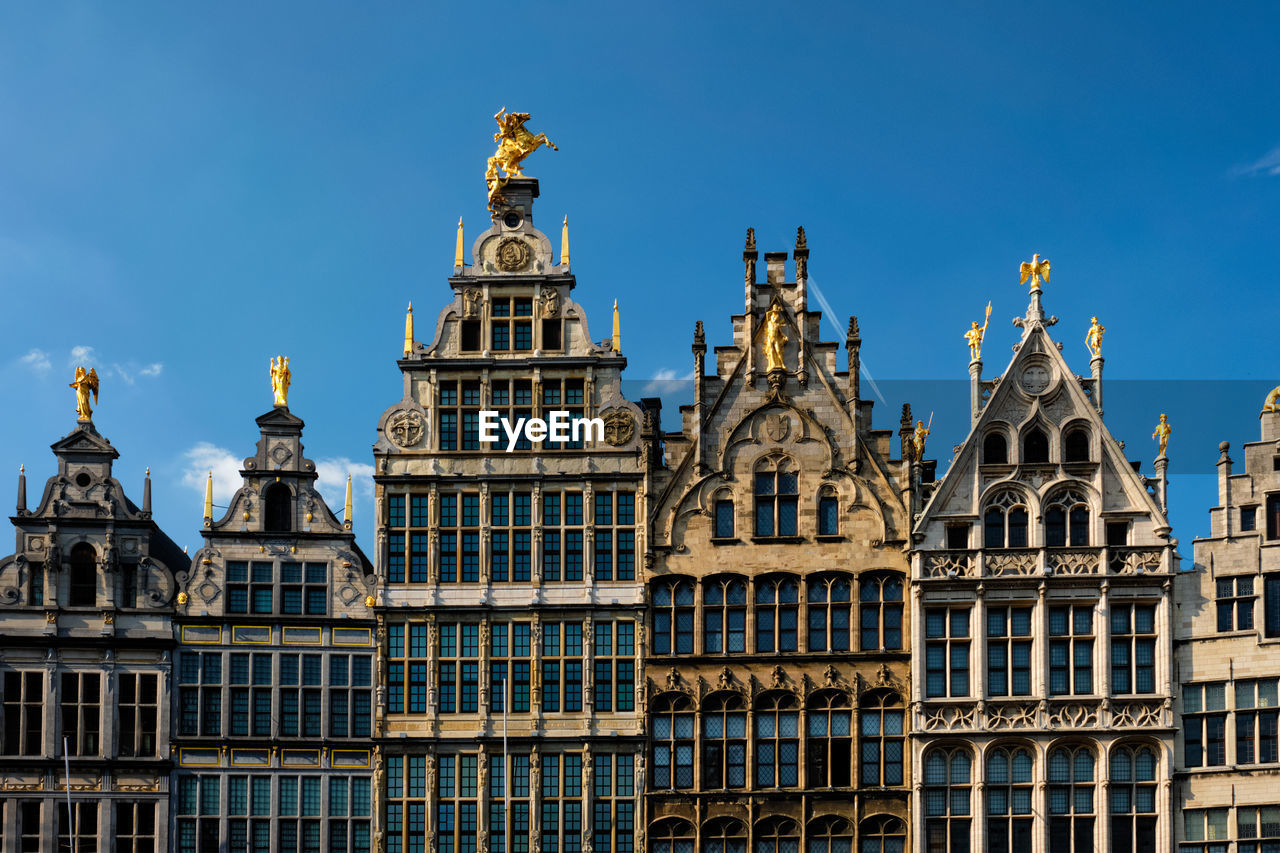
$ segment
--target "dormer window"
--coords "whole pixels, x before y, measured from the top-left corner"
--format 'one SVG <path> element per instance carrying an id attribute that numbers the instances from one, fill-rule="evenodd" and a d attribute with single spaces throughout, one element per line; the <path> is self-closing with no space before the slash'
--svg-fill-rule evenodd
<path id="1" fill-rule="evenodd" d="M 755 534 L 760 537 L 797 536 L 798 483 L 796 473 L 787 471 L 785 459 L 775 467 L 759 471 L 755 474 Z"/>
<path id="2" fill-rule="evenodd" d="M 264 495 L 264 528 L 266 532 L 291 532 L 293 527 L 292 495 L 288 486 L 282 483 L 273 483 L 266 488 Z"/>

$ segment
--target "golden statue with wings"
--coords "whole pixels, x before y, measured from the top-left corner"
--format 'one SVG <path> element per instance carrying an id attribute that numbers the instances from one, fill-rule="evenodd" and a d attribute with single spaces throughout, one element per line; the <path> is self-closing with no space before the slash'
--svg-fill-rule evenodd
<path id="1" fill-rule="evenodd" d="M 291 380 L 291 372 L 288 365 L 290 360 L 284 356 L 279 356 L 279 359 L 270 359 L 270 371 L 271 385 L 274 396 L 274 406 L 287 407 L 287 397 Z"/>
<path id="2" fill-rule="evenodd" d="M 505 106 L 494 115 L 500 129 L 494 136 L 494 141 L 500 144 L 497 150 L 487 161 L 486 180 L 489 190 L 489 209 L 492 214 L 496 205 L 505 201 L 501 193 L 502 188 L 510 178 L 523 176 L 522 161 L 534 151 L 544 145 L 558 152 L 558 147 L 548 139 L 545 133 L 532 134 L 524 125 L 532 116 L 528 113 L 506 113 Z M 499 168 L 507 174 L 505 178 L 499 178 Z"/>
<path id="3" fill-rule="evenodd" d="M 1031 262 L 1022 262 L 1020 268 L 1021 279 L 1020 284 L 1026 284 L 1030 279 L 1032 293 L 1041 292 L 1041 281 L 1048 283 L 1050 275 L 1050 260 L 1040 260 L 1038 254 L 1034 254 Z"/>
<path id="4" fill-rule="evenodd" d="M 963 333 L 971 352 L 971 361 L 979 361 L 981 357 L 981 346 L 988 327 L 992 306 L 989 301 L 983 323 L 980 327 L 976 321 L 972 321 L 970 330 Z"/>
<path id="5" fill-rule="evenodd" d="M 95 368 L 87 370 L 82 366 L 77 366 L 74 376 L 74 381 L 68 385 L 76 391 L 76 405 L 79 422 L 86 423 L 91 422 L 92 410 L 90 404 L 90 397 L 92 393 L 93 405 L 97 405 L 99 386 L 99 378 Z"/>

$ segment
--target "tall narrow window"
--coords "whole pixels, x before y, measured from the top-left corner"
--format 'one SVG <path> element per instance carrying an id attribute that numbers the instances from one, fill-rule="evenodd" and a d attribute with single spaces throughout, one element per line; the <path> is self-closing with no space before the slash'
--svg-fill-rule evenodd
<path id="1" fill-rule="evenodd" d="M 1270 637 L 1280 636 L 1280 573 L 1269 573 L 1264 575 L 1264 614 L 1265 636 Z"/>
<path id="2" fill-rule="evenodd" d="M 902 649 L 903 583 L 902 576 L 895 574 L 873 574 L 862 576 L 859 581 L 860 591 L 860 621 L 861 649 L 866 651 Z"/>
<path id="3" fill-rule="evenodd" d="M 1027 464 L 1044 464 L 1049 462 L 1049 442 L 1044 432 L 1039 427 L 1033 427 L 1023 435 L 1023 456 L 1022 461 Z"/>
<path id="4" fill-rule="evenodd" d="M 651 773 L 653 789 L 658 790 L 691 789 L 694 785 L 694 761 L 695 721 L 691 701 L 681 693 L 659 697 L 655 702 L 651 722 L 653 734 L 651 743 L 652 755 Z"/>
<path id="5" fill-rule="evenodd" d="M 43 751 L 43 705 L 45 698 L 43 672 L 21 672 L 9 671 L 4 673 L 4 692 L 3 696 L 4 724 L 3 753 L 7 755 L 40 755 Z"/>
<path id="6" fill-rule="evenodd" d="M 958 748 L 952 750 L 936 749 L 925 756 L 925 849 L 931 851 L 946 851 L 950 853 L 970 853 L 972 759 L 966 749 Z"/>
<path id="7" fill-rule="evenodd" d="M 1058 747 L 1050 753 L 1048 767 L 1049 853 L 1094 853 L 1095 799 L 1094 795 L 1095 765 L 1094 757 L 1086 747 Z"/>
<path id="8" fill-rule="evenodd" d="M 1218 632 L 1228 632 L 1236 630 L 1247 630 L 1253 628 L 1254 579 L 1252 575 L 1219 578 L 1215 581 L 1217 628 Z"/>
<path id="9" fill-rule="evenodd" d="M 949 608 L 930 608 L 925 611 L 926 631 L 926 698 L 969 696 L 970 607 L 953 607 Z"/>
<path id="10" fill-rule="evenodd" d="M 849 787 L 851 783 L 852 746 L 851 715 L 847 698 L 843 693 L 835 691 L 822 691 L 808 698 L 807 733 L 805 744 L 806 785 L 809 789 L 833 787 L 842 788 Z"/>
<path id="11" fill-rule="evenodd" d="M 1093 605 L 1075 605 L 1051 607 L 1049 613 L 1049 695 L 1085 695 L 1093 693 Z"/>
<path id="12" fill-rule="evenodd" d="M 756 584 L 755 607 L 756 627 L 756 652 L 792 652 L 797 650 L 798 583 L 790 577 L 760 579 Z"/>
<path id="13" fill-rule="evenodd" d="M 532 533 L 531 492 L 493 491 L 490 496 L 490 580 L 496 583 L 528 583 L 531 578 Z M 581 520 L 577 529 L 566 531 L 561 529 L 562 492 L 545 493 L 543 503 L 544 529 L 543 550 L 543 578 L 547 581 L 557 581 L 566 578 L 580 581 L 582 577 L 581 541 L 582 537 Z M 576 550 L 568 546 L 575 544 Z"/>
<path id="14" fill-rule="evenodd" d="M 547 853 L 580 853 L 582 846 L 582 754 L 577 752 L 543 753 L 541 769 L 541 850 Z M 465 853 L 474 853 L 474 848 L 469 848 Z"/>
<path id="15" fill-rule="evenodd" d="M 1226 765 L 1226 685 L 1222 683 L 1183 685 L 1183 707 L 1184 762 L 1187 767 L 1222 766 Z M 1246 722 L 1243 732 L 1247 736 L 1253 733 Z M 1242 728 L 1237 725 L 1237 739 L 1242 733 Z"/>
<path id="16" fill-rule="evenodd" d="M 1280 538 L 1280 495 L 1272 494 L 1267 496 L 1265 503 L 1265 511 L 1267 528 L 1266 533 L 1268 539 L 1272 540 Z"/>
<path id="17" fill-rule="evenodd" d="M 1048 501 L 1045 511 L 1045 543 L 1047 547 L 1077 546 L 1088 546 L 1090 539 L 1089 533 L 1090 521 L 1089 510 L 1086 500 L 1080 493 L 1073 490 L 1069 490 L 1059 493 Z"/>
<path id="18" fill-rule="evenodd" d="M 1111 604 L 1111 688 L 1113 693 L 1155 693 L 1155 609 L 1154 605 L 1122 604 Z"/>
<path id="19" fill-rule="evenodd" d="M 1011 548 L 1023 548 L 1028 546 L 1027 528 L 1028 520 L 1027 508 L 1021 496 L 1012 491 L 1003 491 L 988 503 L 984 513 L 984 547 L 988 549 Z"/>
<path id="20" fill-rule="evenodd" d="M 734 505 L 732 500 L 728 498 L 720 498 L 714 502 L 714 538 L 732 538 L 734 534 Z"/>
<path id="21" fill-rule="evenodd" d="M 288 532 L 293 530 L 293 519 L 292 494 L 288 486 L 283 483 L 277 482 L 269 485 L 264 492 L 264 529 L 268 532 Z"/>
<path id="22" fill-rule="evenodd" d="M 118 676 L 117 693 L 117 717 L 120 731 L 118 749 L 120 757 L 148 757 L 157 755 L 158 701 L 158 676 L 153 673 L 125 673 Z"/>
<path id="23" fill-rule="evenodd" d="M 1088 462 L 1090 457 L 1090 443 L 1088 431 L 1082 427 L 1076 427 L 1067 432 L 1064 442 L 1064 462 Z"/>
<path id="24" fill-rule="evenodd" d="M 70 755 L 97 755 L 102 734 L 102 691 L 100 685 L 101 674 L 94 672 L 63 672 L 62 677 L 62 733 L 68 740 Z"/>
<path id="25" fill-rule="evenodd" d="M 747 589 L 744 580 L 732 578 L 712 578 L 704 583 L 704 606 L 703 610 L 704 632 L 704 650 L 706 654 L 744 653 L 746 649 L 746 625 Z"/>
<path id="26" fill-rule="evenodd" d="M 1032 607 L 989 607 L 987 611 L 987 671 L 988 693 L 993 696 L 1029 696 L 1031 691 L 1030 679 L 1032 646 L 1031 627 Z"/>
<path id="27" fill-rule="evenodd" d="M 438 665 L 438 709 L 440 713 L 472 713 L 478 710 L 479 625 L 475 624 L 444 623 L 439 626 Z"/>
<path id="28" fill-rule="evenodd" d="M 794 706 L 794 699 L 789 695 L 766 695 L 759 703 L 755 711 L 755 747 L 756 785 L 763 788 L 782 787 L 792 787 L 799 784 L 798 771 L 799 747 L 799 715 Z"/>
<path id="29" fill-rule="evenodd" d="M 694 585 L 688 581 L 674 579 L 658 582 L 653 589 L 654 621 L 654 655 L 683 654 L 692 654 L 694 650 Z"/>
<path id="30" fill-rule="evenodd" d="M 327 778 L 328 796 L 328 850 L 332 853 L 369 853 L 371 849 L 371 818 L 372 810 L 371 779 L 366 776 L 335 776 Z"/>
<path id="31" fill-rule="evenodd" d="M 595 517 L 594 522 L 595 580 L 600 581 L 635 581 L 635 504 L 634 493 L 629 491 L 609 492 L 596 492 L 594 502 Z"/>
<path id="32" fill-rule="evenodd" d="M 69 815 L 67 802 L 58 802 L 58 850 L 74 850 L 78 853 L 97 853 L 99 803 L 95 801 L 91 802 L 74 802 L 70 804 L 73 811 Z"/>
<path id="33" fill-rule="evenodd" d="M 899 786 L 904 784 L 904 711 L 899 696 L 886 690 L 865 695 L 860 702 L 860 743 L 859 780 L 861 785 L 873 787 Z"/>
<path id="34" fill-rule="evenodd" d="M 478 756 L 472 752 L 456 755 L 443 755 L 438 758 L 438 799 L 436 808 L 437 850 L 441 853 L 475 853 L 477 846 L 477 819 L 478 805 L 477 774 Z M 408 849 L 419 849 L 414 843 Z"/>
<path id="35" fill-rule="evenodd" d="M 598 712 L 618 711 L 629 712 L 635 708 L 635 666 L 634 623 L 630 620 L 619 619 L 615 622 L 597 621 L 594 626 L 594 709 Z"/>
<path id="36" fill-rule="evenodd" d="M 334 655 L 329 656 L 330 673 L 329 682 L 330 737 L 369 737 L 371 733 L 372 703 L 372 659 L 366 655 Z"/>
<path id="37" fill-rule="evenodd" d="M 849 651 L 850 645 L 851 610 L 852 585 L 848 576 L 842 575 L 810 576 L 807 583 L 807 646 L 810 651 Z"/>
<path id="38" fill-rule="evenodd" d="M 1112 851 L 1116 853 L 1145 853 L 1156 849 L 1156 836 L 1157 818 L 1156 811 L 1157 769 L 1158 761 L 1155 753 L 1149 746 L 1120 747 L 1112 753 L 1110 768 L 1110 791 Z"/>
<path id="39" fill-rule="evenodd" d="M 582 710 L 582 622 L 542 622 L 542 711 L 547 712 L 577 712 Z"/>
<path id="40" fill-rule="evenodd" d="M 839 504 L 838 497 L 834 489 L 826 486 L 819 494 L 818 503 L 818 535 L 827 536 L 835 536 L 839 534 Z"/>
<path id="41" fill-rule="evenodd" d="M 1236 764 L 1273 764 L 1280 761 L 1277 742 L 1278 716 L 1277 687 L 1278 681 L 1275 677 L 1240 681 L 1235 683 Z"/>
<path id="42" fill-rule="evenodd" d="M 997 748 L 986 757 L 986 783 L 984 791 L 986 800 L 986 832 L 988 853 L 1014 853 L 1032 850 L 1033 838 L 1032 794 L 1033 789 L 1032 756 L 1026 748 Z"/>
<path id="43" fill-rule="evenodd" d="M 705 702 L 702 714 L 702 759 L 703 785 L 705 789 L 741 788 L 746 786 L 747 716 L 740 697 L 732 694 L 718 694 L 710 697 Z"/>
<path id="44" fill-rule="evenodd" d="M 525 351 L 533 349 L 532 332 L 533 298 L 495 298 L 490 301 L 491 327 L 491 345 L 493 350 L 502 351 Z"/>
<path id="45" fill-rule="evenodd" d="M 635 756 L 630 754 L 613 754 L 596 751 L 593 755 L 594 768 L 592 789 L 593 831 L 593 850 L 597 853 L 634 853 L 635 795 Z"/>
<path id="46" fill-rule="evenodd" d="M 787 470 L 785 459 L 774 468 L 757 472 L 755 476 L 755 535 L 761 537 L 791 537 L 797 534 L 798 482 L 796 474 Z"/>
<path id="47" fill-rule="evenodd" d="M 178 693 L 179 711 L 178 728 L 181 735 L 218 737 L 222 734 L 222 654 L 218 652 L 203 653 L 184 651 L 179 654 Z"/>
<path id="48" fill-rule="evenodd" d="M 491 622 L 489 644 L 489 710 L 493 713 L 501 713 L 509 698 L 512 714 L 529 712 L 529 683 L 532 660 L 532 636 L 529 622 Z"/>
<path id="49" fill-rule="evenodd" d="M 1008 463 L 1007 441 L 1003 433 L 997 432 L 990 432 L 984 438 L 982 448 L 982 463 L 987 464 L 998 464 L 1003 465 Z"/>
<path id="50" fill-rule="evenodd" d="M 117 800 L 115 804 L 115 853 L 152 853 L 156 848 L 156 805 L 149 801 L 125 801 Z"/>
<path id="51" fill-rule="evenodd" d="M 74 607 L 93 607 L 97 601 L 97 567 L 96 552 L 92 546 L 86 543 L 79 543 L 72 547 L 69 558 L 70 568 L 68 605 Z"/>

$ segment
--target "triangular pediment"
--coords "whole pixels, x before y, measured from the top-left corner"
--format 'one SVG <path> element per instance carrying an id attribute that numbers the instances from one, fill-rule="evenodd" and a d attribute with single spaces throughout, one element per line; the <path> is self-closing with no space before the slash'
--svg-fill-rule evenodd
<path id="1" fill-rule="evenodd" d="M 259 427 L 268 427 L 287 428 L 300 431 L 304 426 L 304 421 L 291 413 L 286 406 L 277 406 L 255 419 Z"/>
<path id="2" fill-rule="evenodd" d="M 118 452 L 109 441 L 99 434 L 91 423 L 81 425 L 74 431 L 51 445 L 51 449 L 58 455 L 69 453 L 92 453 L 110 455 L 113 459 L 119 456 Z"/>

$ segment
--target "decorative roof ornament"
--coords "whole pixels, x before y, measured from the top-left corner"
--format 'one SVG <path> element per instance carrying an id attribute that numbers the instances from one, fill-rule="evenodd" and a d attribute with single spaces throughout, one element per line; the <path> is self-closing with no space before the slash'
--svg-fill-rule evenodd
<path id="1" fill-rule="evenodd" d="M 275 407 L 287 407 L 287 398 L 291 381 L 291 374 L 288 358 L 282 355 L 277 358 L 270 359 L 270 375 Z"/>
<path id="2" fill-rule="evenodd" d="M 1277 400 L 1280 400 L 1280 386 L 1276 386 L 1265 398 L 1262 413 L 1275 412 L 1280 411 L 1280 405 Z"/>
<path id="3" fill-rule="evenodd" d="M 780 300 L 775 299 L 766 313 L 764 324 L 764 335 L 763 346 L 767 372 L 786 370 L 784 358 L 785 346 L 789 339 L 785 331 L 785 314 Z"/>
<path id="4" fill-rule="evenodd" d="M 458 221 L 456 237 L 454 267 L 456 271 L 464 266 L 464 230 L 463 219 L 460 217 Z"/>
<path id="5" fill-rule="evenodd" d="M 500 129 L 494 136 L 494 141 L 500 143 L 497 151 L 488 159 L 486 177 L 489 193 L 489 211 L 494 214 L 496 206 L 506 201 L 501 192 L 509 179 L 523 176 L 522 161 L 538 148 L 544 145 L 558 152 L 558 147 L 548 139 L 545 133 L 535 135 L 525 128 L 525 124 L 532 116 L 528 113 L 506 113 L 505 105 L 494 116 Z M 506 173 L 505 177 L 499 177 L 499 169 Z"/>
<path id="6" fill-rule="evenodd" d="M 405 322 L 405 330 L 403 354 L 406 358 L 412 355 L 414 346 L 414 325 L 412 305 L 411 301 L 408 305 Z"/>
<path id="7" fill-rule="evenodd" d="M 981 361 L 981 346 L 989 325 L 989 320 L 992 310 L 992 305 L 989 300 L 982 326 L 978 325 L 977 321 L 971 321 L 971 329 L 963 334 L 971 351 L 971 362 Z"/>
<path id="8" fill-rule="evenodd" d="M 90 404 L 90 397 L 92 393 L 93 402 L 95 406 L 98 400 L 99 380 L 96 369 L 90 368 L 87 372 L 83 366 L 77 366 L 74 376 L 74 381 L 68 385 L 76 391 L 76 403 L 78 422 L 83 423 L 90 423 L 92 412 Z"/>
<path id="9" fill-rule="evenodd" d="M 1091 318 L 1091 324 L 1085 338 L 1086 345 L 1094 359 L 1101 358 L 1102 339 L 1106 329 L 1099 323 L 1098 318 L 1095 316 Z"/>
<path id="10" fill-rule="evenodd" d="M 1040 260 L 1037 252 L 1030 262 L 1022 262 L 1020 269 L 1021 276 L 1020 283 L 1027 284 L 1030 279 L 1031 293 L 1039 293 L 1041 289 L 1041 279 L 1045 283 L 1049 282 L 1050 266 L 1049 260 Z"/>
<path id="11" fill-rule="evenodd" d="M 1167 420 L 1167 414 L 1161 413 L 1159 422 L 1152 435 L 1153 439 L 1158 440 L 1159 446 L 1159 457 L 1165 457 L 1167 446 L 1172 429 Z"/>
<path id="12" fill-rule="evenodd" d="M 613 309 L 613 322 L 611 344 L 611 351 L 616 352 L 621 352 L 620 322 L 620 318 L 617 300 L 615 298 Z"/>
<path id="13" fill-rule="evenodd" d="M 566 215 L 563 222 L 562 228 L 561 251 L 561 266 L 567 268 L 570 266 L 570 255 L 569 228 Z"/>

